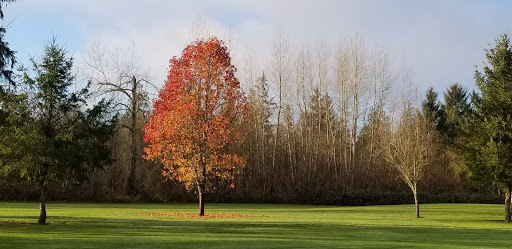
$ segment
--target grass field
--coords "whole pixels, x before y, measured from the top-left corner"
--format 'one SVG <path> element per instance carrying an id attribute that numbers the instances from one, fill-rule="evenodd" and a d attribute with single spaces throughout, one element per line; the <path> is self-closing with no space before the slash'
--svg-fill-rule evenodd
<path id="1" fill-rule="evenodd" d="M 313 206 L 299 205 L 231 204 L 207 204 L 206 213 L 247 215 L 251 217 L 225 218 L 200 218 L 157 216 L 145 216 L 140 213 L 195 213 L 197 208 L 195 204 L 101 204 L 79 203 L 47 203 L 48 225 L 37 225 L 38 203 L 26 203 L 0 202 L 0 248 L 244 248 L 372 248 L 400 247 L 407 248 L 423 247 L 440 248 L 512 248 L 512 225 L 503 223 L 503 205 L 463 204 L 421 204 L 422 218 L 414 218 L 414 210 L 412 205 L 354 207 Z"/>

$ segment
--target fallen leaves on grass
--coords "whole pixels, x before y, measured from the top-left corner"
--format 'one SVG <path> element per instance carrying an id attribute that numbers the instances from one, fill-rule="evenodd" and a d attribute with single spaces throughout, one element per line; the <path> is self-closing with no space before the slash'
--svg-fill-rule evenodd
<path id="1" fill-rule="evenodd" d="M 164 217 L 176 217 L 197 218 L 238 218 L 253 217 L 255 216 L 240 214 L 232 214 L 228 213 L 226 214 L 222 213 L 210 214 L 206 214 L 203 216 L 201 216 L 195 213 L 139 213 L 136 215 L 145 216 L 154 216 L 159 217 L 157 216 Z"/>

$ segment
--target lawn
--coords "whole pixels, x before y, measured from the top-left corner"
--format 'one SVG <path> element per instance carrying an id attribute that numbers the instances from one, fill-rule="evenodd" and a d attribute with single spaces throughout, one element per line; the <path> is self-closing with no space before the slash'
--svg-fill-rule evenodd
<path id="1" fill-rule="evenodd" d="M 206 204 L 206 212 L 214 214 L 237 214 L 243 217 L 225 218 L 202 218 L 175 216 L 152 216 L 140 215 L 147 213 L 195 213 L 198 208 L 196 204 L 107 204 L 85 203 L 47 203 L 48 219 L 46 225 L 37 225 L 38 203 L 0 202 L 0 248 L 241 248 L 245 249 L 254 248 L 395 248 L 399 247 L 408 248 L 422 247 L 441 248 L 451 247 L 458 248 L 512 248 L 512 224 L 506 224 L 502 221 L 503 205 L 463 204 L 424 204 L 420 206 L 423 218 L 415 218 L 413 205 L 347 207 L 294 205 L 242 204 Z"/>

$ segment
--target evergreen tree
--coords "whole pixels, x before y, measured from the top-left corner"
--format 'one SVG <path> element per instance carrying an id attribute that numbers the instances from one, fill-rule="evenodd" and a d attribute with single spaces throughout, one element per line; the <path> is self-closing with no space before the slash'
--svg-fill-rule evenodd
<path id="1" fill-rule="evenodd" d="M 32 59 L 34 78 L 25 73 L 23 83 L 25 92 L 20 94 L 13 93 L 3 94 L 1 101 L 6 125 L 2 126 L 0 131 L 3 135 L 0 139 L 0 164 L 4 173 L 18 173 L 21 178 L 38 183 L 41 191 L 39 223 L 46 223 L 46 186 L 52 182 L 60 182 L 64 184 L 75 184 L 86 180 L 93 170 L 109 162 L 110 158 L 110 152 L 108 142 L 113 131 L 115 117 L 110 117 L 107 111 L 109 102 L 103 100 L 86 110 L 88 95 L 87 87 L 77 92 L 69 92 L 74 82 L 74 77 L 72 72 L 73 58 L 67 57 L 65 49 L 57 45 L 55 39 L 45 47 L 44 55 L 39 63 Z"/>
<path id="2" fill-rule="evenodd" d="M 444 94 L 445 105 L 444 106 L 444 123 L 442 129 L 440 130 L 445 137 L 451 144 L 458 134 L 461 128 L 461 124 L 466 117 L 469 111 L 470 106 L 468 102 L 468 95 L 466 89 L 457 83 L 450 86 Z"/>
<path id="3" fill-rule="evenodd" d="M 271 133 L 271 128 L 272 124 L 270 119 L 275 108 L 276 104 L 273 100 L 269 95 L 269 89 L 268 80 L 264 72 L 262 76 L 258 78 L 256 88 L 251 89 L 249 97 L 251 101 L 251 110 L 257 119 L 262 130 L 264 136 L 270 137 Z"/>
<path id="4" fill-rule="evenodd" d="M 269 95 L 269 87 L 267 78 L 264 72 L 262 76 L 258 77 L 256 85 L 251 88 L 248 95 L 248 104 L 251 114 L 248 120 L 248 126 L 250 127 L 245 144 L 248 154 L 245 158 L 249 158 L 247 162 L 248 167 L 243 168 L 245 176 L 259 176 L 255 182 L 251 183 L 242 182 L 243 186 L 251 185 L 260 187 L 264 193 L 266 189 L 266 184 L 269 178 L 270 172 L 266 167 L 271 164 L 272 159 L 269 155 L 272 147 L 273 136 L 273 132 L 271 120 L 272 114 L 276 106 L 276 104 Z M 253 177 L 245 177 L 251 179 Z"/>
<path id="5" fill-rule="evenodd" d="M 271 141 L 272 135 L 272 130 L 271 117 L 276 105 L 273 98 L 269 97 L 269 87 L 265 73 L 263 73 L 261 77 L 259 77 L 255 86 L 250 89 L 248 96 L 248 102 L 251 112 L 250 120 L 252 129 L 249 136 L 256 140 L 251 144 L 259 146 L 258 150 L 262 158 L 265 158 L 265 152 Z M 261 164 L 265 164 L 265 160 L 262 159 Z M 247 141 L 252 140 L 249 137 Z"/>
<path id="6" fill-rule="evenodd" d="M 438 130 L 442 130 L 444 125 L 444 110 L 443 106 L 438 99 L 438 93 L 434 91 L 432 87 L 429 87 L 425 95 L 425 99 L 422 103 L 421 107 L 423 116 L 428 120 L 433 123 Z"/>
<path id="7" fill-rule="evenodd" d="M 16 62 L 15 52 L 9 48 L 9 44 L 5 39 L 6 28 L 4 26 L 0 26 L 0 76 L 10 87 L 15 85 L 13 78 L 13 68 Z M 4 17 L 3 8 L 3 4 L 14 2 L 16 0 L 0 0 L 0 18 L 2 21 Z M 0 84 L 0 92 L 5 91 Z"/>
<path id="8" fill-rule="evenodd" d="M 306 119 L 308 123 L 312 124 L 312 128 L 320 133 L 325 133 L 327 130 L 332 131 L 336 123 L 337 118 L 334 109 L 331 97 L 326 93 L 322 95 L 319 89 L 315 88 L 312 94 L 308 105 L 309 109 L 302 118 Z"/>
<path id="9" fill-rule="evenodd" d="M 506 223 L 511 223 L 511 200 L 512 178 L 512 49 L 508 35 L 502 35 L 496 41 L 495 48 L 485 49 L 488 62 L 484 67 L 483 74 L 476 69 L 475 74 L 476 84 L 482 94 L 473 94 L 472 101 L 474 109 L 465 125 L 465 138 L 461 143 L 465 150 L 466 163 L 470 172 L 470 177 L 501 188 L 505 190 L 505 219 Z"/>

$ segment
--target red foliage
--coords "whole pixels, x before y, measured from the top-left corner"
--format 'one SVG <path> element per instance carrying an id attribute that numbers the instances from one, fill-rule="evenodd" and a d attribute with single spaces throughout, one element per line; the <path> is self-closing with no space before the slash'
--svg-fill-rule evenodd
<path id="1" fill-rule="evenodd" d="M 176 217 L 197 218 L 238 218 L 249 217 L 253 217 L 255 216 L 240 214 L 221 214 L 223 213 L 215 214 L 207 214 L 203 216 L 193 213 L 138 213 L 137 215 L 145 216 L 160 217 Z"/>
<path id="2" fill-rule="evenodd" d="M 248 113 L 247 104 L 244 94 L 241 90 L 239 81 L 235 76 L 236 68 L 232 65 L 227 49 L 217 38 L 213 37 L 205 41 L 197 41 L 188 46 L 179 58 L 175 57 L 170 60 L 170 69 L 167 80 L 157 99 L 153 104 L 153 109 L 145 126 L 145 132 L 144 141 L 150 143 L 145 149 L 145 159 L 158 159 L 164 164 L 163 175 L 175 178 L 185 183 L 188 189 L 192 185 L 196 185 L 204 190 L 207 184 L 208 177 L 212 178 L 233 179 L 234 168 L 245 166 L 245 160 L 231 152 L 230 145 L 242 142 L 245 134 L 242 129 L 244 120 Z"/>

